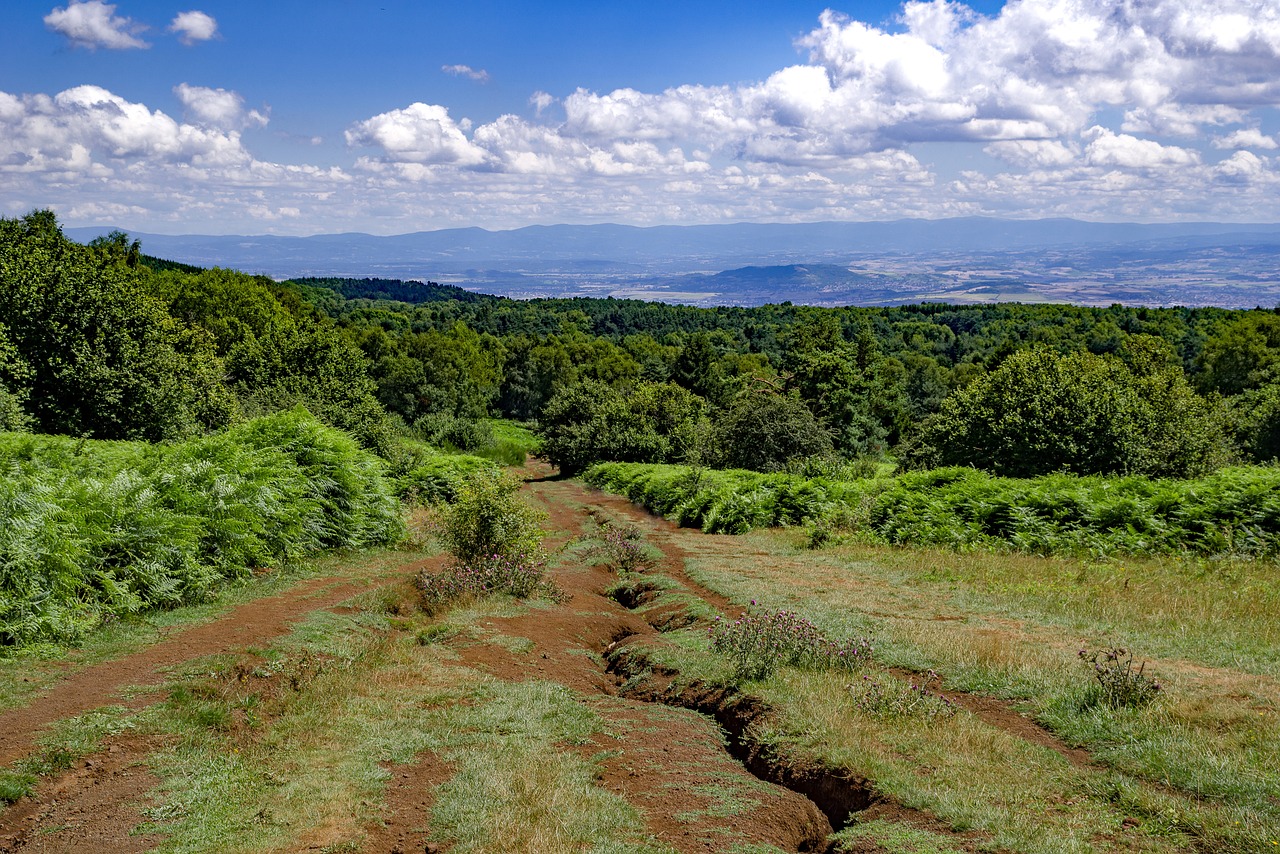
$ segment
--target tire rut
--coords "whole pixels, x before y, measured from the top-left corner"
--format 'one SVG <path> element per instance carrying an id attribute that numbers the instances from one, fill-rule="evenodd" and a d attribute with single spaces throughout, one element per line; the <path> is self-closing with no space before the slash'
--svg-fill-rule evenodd
<path id="1" fill-rule="evenodd" d="M 139 652 L 74 671 L 29 704 L 0 713 L 0 767 L 25 756 L 34 746 L 42 731 L 50 724 L 108 704 L 119 703 L 134 709 L 148 704 L 149 700 L 138 698 L 121 703 L 120 690 L 129 686 L 157 686 L 165 677 L 158 671 L 200 657 L 264 643 L 289 632 L 293 623 L 312 612 L 331 607 L 369 587 L 378 575 L 361 578 L 345 578 L 336 581 L 332 576 L 310 578 L 281 593 L 239 605 L 212 622 L 183 629 Z M 408 564 L 390 573 L 405 573 L 433 563 L 435 559 Z"/>

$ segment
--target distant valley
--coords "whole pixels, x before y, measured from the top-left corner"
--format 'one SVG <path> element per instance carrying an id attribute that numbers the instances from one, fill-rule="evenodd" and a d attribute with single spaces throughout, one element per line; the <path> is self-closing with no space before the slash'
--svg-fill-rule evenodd
<path id="1" fill-rule="evenodd" d="M 862 223 L 767 224 L 638 228 L 614 225 L 536 226 L 508 231 L 457 229 L 391 236 L 344 234 L 303 237 L 134 234 L 148 254 L 202 266 L 223 266 L 276 277 L 343 276 L 430 280 L 515 298 L 590 296 L 645 299 L 699 305 L 756 305 L 788 301 L 816 305 L 890 305 L 921 302 L 1064 302 L 1087 305 L 1216 306 L 1242 308 L 1280 305 L 1280 225 L 1205 223 L 1151 224 L 1088 223 L 1069 219 L 1024 221 L 966 218 Z M 84 242 L 110 228 L 67 228 L 68 236 Z"/>

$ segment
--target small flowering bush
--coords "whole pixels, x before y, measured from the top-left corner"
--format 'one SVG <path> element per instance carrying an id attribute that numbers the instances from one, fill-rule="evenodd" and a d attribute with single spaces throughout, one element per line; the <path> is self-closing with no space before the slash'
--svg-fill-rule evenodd
<path id="1" fill-rule="evenodd" d="M 925 678 L 918 680 L 913 679 L 904 687 L 898 684 L 887 687 L 883 682 L 869 675 L 864 675 L 861 680 L 848 686 L 856 708 L 862 713 L 879 718 L 888 718 L 912 716 L 929 718 L 950 717 L 956 713 L 956 705 L 946 697 L 935 690 L 942 680 L 937 673 L 930 669 Z"/>
<path id="2" fill-rule="evenodd" d="M 491 556 L 465 563 L 455 562 L 438 574 L 422 574 L 417 582 L 424 610 L 431 613 L 458 601 L 502 593 L 518 598 L 529 598 L 541 596 L 555 599 L 559 591 L 545 577 L 545 562 L 540 555 Z"/>
<path id="3" fill-rule="evenodd" d="M 641 541 L 641 533 L 634 525 L 616 526 L 606 522 L 598 522 L 600 543 L 598 550 L 603 553 L 611 566 L 618 572 L 622 574 L 647 570 L 653 565 L 653 556 Z"/>
<path id="4" fill-rule="evenodd" d="M 756 613 L 748 611 L 735 620 L 728 621 L 718 618 L 708 631 L 712 650 L 733 660 L 736 678 L 744 680 L 768 678 L 781 664 L 814 669 L 839 669 L 854 670 L 867 662 L 873 649 L 869 638 L 830 640 L 811 622 L 790 611 L 779 610 Z"/>
<path id="5" fill-rule="evenodd" d="M 459 489 L 454 502 L 443 512 L 437 536 L 452 555 L 452 560 L 444 571 L 434 574 L 423 573 L 417 581 L 423 608 L 431 613 L 457 600 L 501 593 L 521 598 L 545 595 L 555 598 L 557 590 L 545 577 L 546 556 L 541 544 L 540 514 L 518 497 L 519 482 L 499 472 L 482 470 L 471 474 Z"/>
<path id="6" fill-rule="evenodd" d="M 1091 651 L 1082 647 L 1077 654 L 1079 659 L 1092 670 L 1097 684 L 1086 699 L 1085 706 L 1104 705 L 1114 709 L 1143 707 L 1154 701 L 1163 689 L 1158 680 L 1144 674 L 1145 662 L 1135 669 L 1132 652 L 1117 646 Z"/>

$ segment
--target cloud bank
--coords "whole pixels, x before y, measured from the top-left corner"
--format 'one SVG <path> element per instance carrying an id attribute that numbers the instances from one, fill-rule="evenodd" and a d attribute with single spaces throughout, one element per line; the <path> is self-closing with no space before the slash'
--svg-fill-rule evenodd
<path id="1" fill-rule="evenodd" d="M 656 93 L 624 88 L 608 92 L 531 93 L 527 115 L 506 114 L 479 124 L 425 100 L 351 121 L 344 135 L 352 159 L 341 169 L 262 163 L 247 151 L 239 133 L 268 120 L 234 92 L 180 84 L 175 90 L 186 114 L 183 122 L 88 85 L 50 96 L 0 94 L 0 174 L 6 174 L 4 204 L 64 181 L 95 181 L 99 199 L 126 198 L 163 218 L 190 215 L 202 205 L 236 205 L 237 226 L 287 217 L 301 230 L 364 229 L 383 232 L 463 224 L 509 227 L 535 222 L 613 220 L 638 224 L 766 220 L 866 219 L 977 214 L 1157 219 L 1280 219 L 1276 136 L 1263 131 L 1280 107 L 1280 7 L 1272 0 L 1013 0 L 995 16 L 982 16 L 957 1 L 906 2 L 895 25 L 878 27 L 829 10 L 795 43 L 801 62 L 737 86 L 680 85 Z M 132 35 L 113 7 L 95 0 L 55 10 L 80 17 L 48 26 L 90 45 Z M 456 64 L 444 72 L 485 81 L 487 73 Z"/>

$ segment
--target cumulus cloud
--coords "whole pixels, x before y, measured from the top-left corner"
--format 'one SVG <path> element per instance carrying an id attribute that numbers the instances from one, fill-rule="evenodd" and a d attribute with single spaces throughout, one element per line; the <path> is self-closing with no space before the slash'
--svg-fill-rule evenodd
<path id="1" fill-rule="evenodd" d="M 1094 126 L 1085 134 L 1085 138 L 1090 140 L 1084 152 L 1086 162 L 1099 166 L 1145 169 L 1166 166 L 1189 166 L 1200 163 L 1200 156 L 1196 151 L 1180 147 L 1163 145 L 1153 140 L 1142 139 L 1126 134 L 1117 134 L 1100 126 Z"/>
<path id="2" fill-rule="evenodd" d="M 269 120 L 267 112 L 256 110 L 245 111 L 243 98 L 238 93 L 224 89 L 193 86 L 184 82 L 175 87 L 173 91 L 183 105 L 189 118 L 193 118 L 198 124 L 230 130 L 256 126 L 265 126 Z"/>
<path id="3" fill-rule="evenodd" d="M 346 131 L 345 137 L 348 145 L 354 147 L 374 147 L 382 149 L 388 161 L 418 164 L 453 164 L 463 166 L 473 166 L 484 162 L 486 153 L 467 138 L 461 125 L 453 121 L 445 107 L 417 102 L 405 108 L 386 112 L 356 124 Z"/>
<path id="4" fill-rule="evenodd" d="M 218 35 L 218 28 L 216 20 L 211 16 L 201 11 L 192 10 L 179 13 L 172 21 L 169 30 L 177 34 L 182 43 L 189 46 L 198 42 L 211 40 Z"/>
<path id="5" fill-rule="evenodd" d="M 459 76 L 467 78 L 477 82 L 486 83 L 490 80 L 490 75 L 486 70 L 480 69 L 474 69 L 467 65 L 461 64 L 443 65 L 441 70 L 445 73 L 454 76 Z"/>
<path id="6" fill-rule="evenodd" d="M 324 217 L 401 215 L 415 224 L 512 226 L 531 221 L 621 219 L 635 223 L 779 219 L 858 219 L 991 213 L 1023 216 L 1280 218 L 1276 151 L 1280 139 L 1258 131 L 1280 104 L 1280 7 L 1272 0 L 1010 0 L 995 14 L 983 15 L 954 0 L 911 0 L 890 25 L 878 25 L 828 11 L 796 43 L 797 61 L 743 84 L 534 92 L 523 115 L 455 119 L 447 105 L 418 102 L 352 122 L 345 132 L 352 170 L 260 163 L 245 150 L 239 132 L 267 120 L 266 111 L 247 110 L 239 93 L 183 84 L 174 91 L 185 109 L 182 122 L 99 90 L 53 96 L 0 96 L 0 169 L 15 175 L 71 175 L 83 195 L 87 176 L 109 183 L 148 174 L 202 183 L 182 210 L 199 212 L 236 201 L 258 221 L 320 231 Z M 488 74 L 465 65 L 445 65 L 443 72 L 483 82 Z M 963 164 L 949 156 L 980 151 L 992 157 Z M 1204 154 L 1212 145 L 1230 154 Z"/>
<path id="7" fill-rule="evenodd" d="M 542 91 L 538 91 L 529 97 L 529 104 L 534 107 L 537 115 L 541 116 L 541 114 L 555 102 L 555 98 L 547 92 Z"/>
<path id="8" fill-rule="evenodd" d="M 136 49 L 150 47 L 137 34 L 145 30 L 145 25 L 137 24 L 128 18 L 115 16 L 116 6 L 99 0 L 73 0 L 67 7 L 56 7 L 42 19 L 48 28 L 68 38 L 74 45 L 91 49 L 102 47 L 110 49 Z"/>
<path id="9" fill-rule="evenodd" d="M 1254 148 L 1271 150 L 1280 146 L 1275 138 L 1264 134 L 1256 128 L 1246 128 L 1237 130 L 1227 135 L 1213 138 L 1213 144 L 1215 148 L 1224 149 L 1241 149 Z"/>

